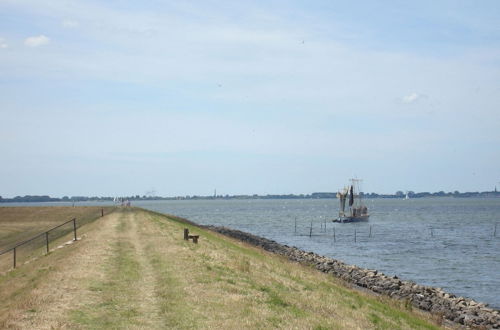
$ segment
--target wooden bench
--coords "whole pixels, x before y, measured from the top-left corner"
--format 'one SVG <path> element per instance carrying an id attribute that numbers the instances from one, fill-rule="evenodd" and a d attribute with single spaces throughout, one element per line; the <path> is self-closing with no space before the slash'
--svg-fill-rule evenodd
<path id="1" fill-rule="evenodd" d="M 199 235 L 189 235 L 188 238 L 193 240 L 193 243 L 197 244 L 198 242 Z"/>
<path id="2" fill-rule="evenodd" d="M 189 229 L 185 228 L 184 231 L 184 240 L 187 240 L 192 239 L 193 243 L 197 244 L 200 235 L 189 235 Z"/>

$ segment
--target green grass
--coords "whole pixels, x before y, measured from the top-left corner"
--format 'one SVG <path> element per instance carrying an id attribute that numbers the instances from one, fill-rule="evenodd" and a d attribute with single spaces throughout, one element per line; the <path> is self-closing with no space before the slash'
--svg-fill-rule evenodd
<path id="1" fill-rule="evenodd" d="M 352 290 L 343 286 L 335 279 L 325 274 L 320 273 L 306 266 L 291 264 L 277 256 L 271 256 L 267 253 L 234 241 L 175 219 L 173 220 L 151 212 L 151 220 L 163 228 L 177 227 L 176 231 L 180 234 L 183 228 L 187 228 L 192 232 L 201 233 L 202 238 L 200 244 L 208 246 L 210 250 L 216 249 L 227 255 L 224 257 L 211 255 L 200 251 L 200 247 L 185 242 L 187 248 L 195 253 L 190 256 L 203 265 L 196 276 L 199 284 L 208 285 L 232 286 L 226 291 L 251 297 L 252 303 L 263 304 L 269 308 L 270 314 L 266 319 L 267 324 L 273 327 L 286 327 L 290 319 L 300 320 L 324 318 L 324 322 L 316 328 L 339 328 L 344 323 L 336 322 L 326 310 L 324 315 L 318 316 L 317 310 L 300 299 L 305 295 L 314 295 L 326 301 L 337 302 L 341 305 L 332 311 L 360 320 L 369 327 L 380 329 L 402 329 L 406 328 L 425 329 L 433 329 L 438 328 L 429 322 L 418 317 L 402 308 L 398 302 L 393 302 L 389 299 L 373 297 Z M 321 280 L 311 280 L 310 276 L 305 277 L 304 273 L 321 278 Z M 298 274 L 290 271 L 290 269 L 299 269 Z M 266 278 L 265 273 L 272 274 L 272 278 Z M 242 311 L 248 312 L 248 307 L 243 306 Z M 314 302 L 319 306 L 321 302 Z"/>
<path id="2" fill-rule="evenodd" d="M 46 326 L 91 329 L 196 329 L 200 328 L 223 329 L 272 329 L 276 328 L 325 329 L 359 328 L 364 329 L 438 329 L 430 317 L 424 318 L 405 307 L 404 303 L 354 290 L 344 286 L 342 281 L 304 265 L 290 262 L 284 258 L 226 237 L 162 215 L 133 208 L 118 211 L 99 226 L 92 224 L 94 231 L 86 233 L 90 237 L 102 237 L 88 242 L 84 240 L 73 247 L 56 251 L 43 259 L 43 268 L 31 264 L 26 269 L 14 271 L 0 278 L 0 292 L 9 292 L 4 297 L 8 302 L 0 302 L 0 326 L 13 326 L 1 312 L 19 306 L 16 320 Z M 59 275 L 74 276 L 76 280 L 69 282 L 72 299 L 65 312 L 51 314 L 56 323 L 45 324 L 45 297 L 39 292 L 50 292 L 53 285 L 65 292 L 49 279 L 58 271 L 67 272 Z M 80 259 L 86 261 L 80 271 L 59 266 L 70 255 L 74 262 Z M 199 244 L 183 240 L 183 228 L 188 228 L 191 233 L 200 235 Z M 30 301 L 30 292 L 37 292 L 39 298 Z M 78 252 L 79 246 L 88 254 L 88 258 Z M 17 283 L 18 288 L 10 288 Z"/>

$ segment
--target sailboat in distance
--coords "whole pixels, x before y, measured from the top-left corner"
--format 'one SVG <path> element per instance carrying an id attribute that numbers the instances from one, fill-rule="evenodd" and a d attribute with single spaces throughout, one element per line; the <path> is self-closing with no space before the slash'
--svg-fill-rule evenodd
<path id="1" fill-rule="evenodd" d="M 342 190 L 337 193 L 337 197 L 340 203 L 339 214 L 338 218 L 334 219 L 333 222 L 338 222 L 342 223 L 368 221 L 369 217 L 368 210 L 362 199 L 362 195 L 360 191 L 360 184 L 362 180 L 358 179 L 350 179 L 351 183 L 348 187 L 344 187 Z M 348 200 L 349 208 L 346 213 L 346 203 Z"/>

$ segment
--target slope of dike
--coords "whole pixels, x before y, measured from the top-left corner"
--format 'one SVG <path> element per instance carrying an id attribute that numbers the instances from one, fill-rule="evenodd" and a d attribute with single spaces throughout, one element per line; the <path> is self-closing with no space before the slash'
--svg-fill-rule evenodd
<path id="1" fill-rule="evenodd" d="M 400 280 L 397 276 L 389 277 L 375 270 L 365 269 L 310 252 L 303 251 L 295 247 L 280 244 L 274 241 L 237 230 L 225 227 L 205 226 L 205 228 L 248 243 L 273 253 L 284 256 L 292 261 L 311 265 L 323 273 L 331 274 L 361 288 L 365 288 L 377 294 L 385 295 L 399 300 L 403 300 L 424 311 L 430 312 L 435 315 L 439 315 L 452 322 L 474 328 L 500 329 L 500 311 L 490 308 L 486 304 L 445 292 L 439 288 L 419 285 L 411 281 Z"/>
<path id="2" fill-rule="evenodd" d="M 257 238 L 263 249 L 203 228 L 182 219 L 133 208 L 122 208 L 79 229 L 77 242 L 51 252 L 0 276 L 0 329 L 110 329 L 297 329 L 437 329 L 442 319 L 422 313 L 403 302 L 354 290 L 345 286 L 344 281 L 307 265 L 291 262 L 281 255 L 265 251 L 286 251 L 287 247 L 276 245 L 271 249 L 269 244 L 277 244 Z M 198 244 L 183 239 L 184 227 L 199 237 Z M 240 232 L 218 229 L 250 243 L 251 236 Z M 314 255 L 304 253 L 302 259 L 307 260 Z"/>

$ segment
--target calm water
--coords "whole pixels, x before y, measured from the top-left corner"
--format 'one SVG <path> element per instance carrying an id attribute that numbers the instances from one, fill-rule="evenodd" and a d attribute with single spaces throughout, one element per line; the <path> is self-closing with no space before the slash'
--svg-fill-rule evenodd
<path id="1" fill-rule="evenodd" d="M 324 199 L 312 200 L 216 200 L 137 202 L 136 206 L 184 217 L 201 224 L 222 225 L 252 233 L 309 251 L 342 260 L 348 263 L 381 271 L 388 275 L 394 275 L 426 285 L 441 287 L 447 291 L 488 303 L 495 307 L 500 308 L 500 199 L 476 199 L 430 198 L 405 200 L 383 199 L 367 200 L 371 215 L 369 223 L 345 224 L 334 224 L 330 221 L 338 210 L 337 201 Z M 497 234 L 493 237 L 495 225 L 498 221 Z M 312 221 L 312 236 L 308 237 Z M 295 217 L 298 225 L 295 233 Z M 356 229 L 356 243 L 353 235 Z M 335 242 L 332 236 L 335 229 Z M 370 225 L 372 233 L 370 238 Z"/>
<path id="2" fill-rule="evenodd" d="M 397 275 L 403 279 L 412 280 L 418 283 L 442 288 L 449 292 L 488 303 L 500 309 L 500 199 L 476 199 L 430 198 L 405 200 L 383 199 L 366 200 L 371 214 L 369 223 L 345 224 L 334 224 L 330 221 L 338 212 L 337 201 L 324 199 L 310 200 L 201 200 L 134 202 L 132 205 L 184 217 L 201 224 L 221 225 L 245 231 L 303 249 L 345 261 L 363 267 L 380 270 L 388 275 Z M 68 205 L 68 203 L 22 203 L 21 205 Z M 77 205 L 103 205 L 109 203 L 77 203 Z M 497 234 L 493 237 L 496 222 L 498 223 Z M 312 221 L 312 237 L 308 237 Z M 356 243 L 353 235 L 356 229 Z M 335 242 L 332 236 L 335 229 Z"/>

